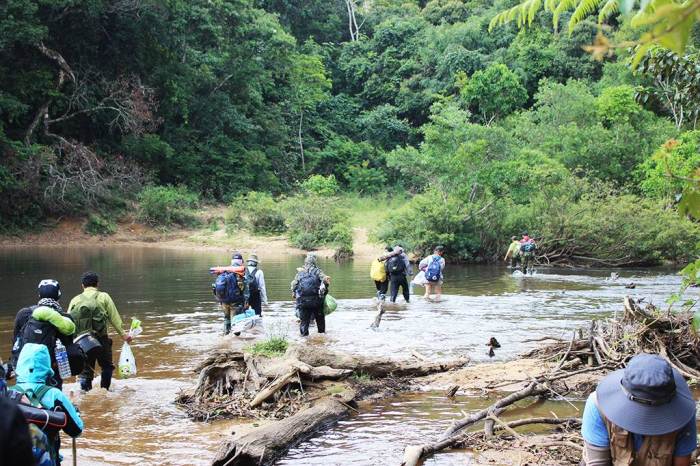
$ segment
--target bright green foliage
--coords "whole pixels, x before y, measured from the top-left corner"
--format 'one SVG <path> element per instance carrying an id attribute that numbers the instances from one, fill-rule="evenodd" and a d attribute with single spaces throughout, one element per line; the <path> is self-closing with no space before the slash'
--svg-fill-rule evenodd
<path id="1" fill-rule="evenodd" d="M 634 125 L 639 117 L 643 110 L 635 100 L 635 90 L 630 86 L 617 86 L 604 89 L 599 97 L 596 98 L 596 108 L 598 117 L 604 125 L 609 127 L 618 124 L 625 123 Z"/>
<path id="2" fill-rule="evenodd" d="M 117 227 L 115 223 L 109 219 L 105 217 L 95 214 L 89 214 L 86 222 L 83 228 L 85 232 L 91 235 L 111 235 L 117 232 Z"/>
<path id="3" fill-rule="evenodd" d="M 243 227 L 245 227 L 258 234 L 275 234 L 284 232 L 286 228 L 284 213 L 280 203 L 267 193 L 251 191 L 232 200 L 228 207 L 225 220 L 228 231 L 235 231 Z"/>
<path id="4" fill-rule="evenodd" d="M 266 356 L 271 358 L 281 356 L 285 353 L 289 345 L 289 344 L 286 338 L 278 337 L 272 337 L 266 340 L 258 342 L 246 349 L 252 354 Z"/>
<path id="5" fill-rule="evenodd" d="M 301 184 L 301 188 L 307 193 L 323 197 L 329 197 L 334 195 L 338 192 L 339 188 L 337 181 L 333 174 L 327 176 L 317 175 L 313 175 L 311 176 Z"/>
<path id="6" fill-rule="evenodd" d="M 138 195 L 139 207 L 138 216 L 141 221 L 153 226 L 169 226 L 173 225 L 188 226 L 195 226 L 198 222 L 194 209 L 199 205 L 199 199 L 197 195 L 189 191 L 183 186 L 178 187 L 166 186 L 159 186 L 157 187 L 147 187 Z"/>
<path id="7" fill-rule="evenodd" d="M 489 124 L 496 119 L 507 115 L 524 105 L 527 99 L 527 93 L 516 75 L 503 64 L 497 64 L 488 66 L 485 70 L 476 72 L 461 85 L 460 94 L 474 115 L 478 116 L 480 121 Z"/>
<path id="8" fill-rule="evenodd" d="M 493 16 L 488 29 L 510 22 L 515 21 L 519 27 L 531 26 L 540 11 L 544 9 L 552 13 L 554 29 L 558 28 L 559 20 L 563 13 L 571 12 L 568 23 L 568 27 L 570 34 L 583 21 L 597 12 L 598 22 L 602 23 L 608 18 L 619 12 L 623 20 L 638 31 L 639 36 L 638 41 L 640 45 L 636 51 L 633 65 L 637 64 L 652 47 L 659 45 L 680 54 L 684 53 L 693 29 L 699 18 L 697 13 L 700 8 L 700 0 L 679 1 L 655 0 L 524 0 L 519 4 Z M 601 35 L 590 50 L 600 58 L 609 52 L 611 45 L 606 38 Z"/>
<path id="9" fill-rule="evenodd" d="M 682 134 L 678 139 L 671 139 L 655 152 L 653 156 L 644 161 L 639 169 L 642 179 L 640 187 L 647 196 L 670 200 L 682 193 L 687 184 L 687 180 L 693 177 L 700 164 L 700 131 L 693 131 Z"/>

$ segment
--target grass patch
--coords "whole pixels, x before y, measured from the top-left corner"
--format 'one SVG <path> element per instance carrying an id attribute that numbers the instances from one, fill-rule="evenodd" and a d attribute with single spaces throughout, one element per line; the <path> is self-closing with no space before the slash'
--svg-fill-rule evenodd
<path id="1" fill-rule="evenodd" d="M 383 195 L 362 196 L 355 194 L 347 194 L 339 197 L 338 207 L 347 214 L 349 221 L 352 227 L 364 227 L 381 223 L 389 214 L 404 205 L 409 200 L 402 196 L 390 197 Z"/>
<path id="2" fill-rule="evenodd" d="M 256 343 L 248 348 L 249 352 L 255 355 L 261 355 L 269 357 L 274 357 L 283 355 L 286 351 L 289 345 L 288 341 L 284 338 L 278 337 L 271 337 L 270 339 Z"/>

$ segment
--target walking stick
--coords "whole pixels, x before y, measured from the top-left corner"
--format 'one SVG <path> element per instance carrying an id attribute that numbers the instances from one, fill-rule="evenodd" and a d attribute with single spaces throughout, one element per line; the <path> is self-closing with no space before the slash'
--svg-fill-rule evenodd
<path id="1" fill-rule="evenodd" d="M 72 438 L 72 450 L 73 462 L 73 466 L 77 466 L 77 454 L 76 439 L 74 438 Z"/>

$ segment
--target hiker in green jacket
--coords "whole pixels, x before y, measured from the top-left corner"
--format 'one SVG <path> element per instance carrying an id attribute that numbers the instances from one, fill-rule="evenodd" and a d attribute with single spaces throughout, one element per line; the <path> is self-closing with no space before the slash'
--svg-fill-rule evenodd
<path id="1" fill-rule="evenodd" d="M 99 278 L 95 272 L 87 272 L 81 277 L 83 293 L 73 298 L 69 305 L 69 312 L 76 325 L 76 333 L 78 337 L 85 333 L 90 333 L 100 342 L 101 348 L 88 356 L 85 368 L 79 377 L 81 389 L 85 391 L 91 390 L 95 369 L 95 362 L 98 362 L 101 368 L 101 387 L 108 390 L 110 386 L 114 365 L 112 361 L 112 340 L 107 333 L 107 323 L 109 322 L 125 342 L 131 342 L 131 337 L 124 331 L 121 317 L 111 297 L 106 293 L 98 290 Z"/>

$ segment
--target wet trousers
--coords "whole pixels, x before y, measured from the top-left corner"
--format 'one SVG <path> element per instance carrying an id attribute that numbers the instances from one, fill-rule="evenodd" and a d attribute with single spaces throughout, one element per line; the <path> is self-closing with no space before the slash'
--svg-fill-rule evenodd
<path id="1" fill-rule="evenodd" d="M 391 302 L 395 303 L 398 295 L 399 287 L 403 288 L 402 289 L 403 296 L 406 302 L 409 302 L 410 298 L 410 293 L 407 279 L 406 274 L 403 273 L 395 275 L 390 275 L 391 289 Z"/>
<path id="2" fill-rule="evenodd" d="M 384 300 L 388 291 L 389 284 L 389 280 L 387 279 L 382 282 L 376 281 L 374 281 L 377 292 L 377 296 L 379 300 Z"/>
<path id="3" fill-rule="evenodd" d="M 534 254 L 530 252 L 531 253 L 523 253 L 521 256 L 521 270 L 523 274 L 527 273 L 528 269 L 532 269 L 533 264 L 534 260 Z"/>
<path id="4" fill-rule="evenodd" d="M 314 318 L 316 322 L 318 333 L 325 333 L 325 316 L 323 310 L 323 302 L 319 305 L 307 306 L 302 306 L 298 307 L 300 320 L 300 334 L 303 336 L 309 336 L 309 327 L 311 319 Z"/>
<path id="5" fill-rule="evenodd" d="M 87 391 L 92 390 L 92 383 L 95 373 L 95 362 L 99 363 L 101 370 L 101 379 L 100 386 L 106 389 L 110 388 L 112 376 L 114 369 L 114 365 L 112 361 L 112 339 L 107 336 L 98 336 L 97 339 L 102 346 L 99 350 L 93 351 L 87 358 L 83 371 L 79 376 L 80 385 L 82 390 Z"/>
<path id="6" fill-rule="evenodd" d="M 262 303 L 260 290 L 256 292 L 251 292 L 249 300 L 250 309 L 251 308 L 254 310 L 256 315 L 261 316 L 262 314 Z"/>
<path id="7" fill-rule="evenodd" d="M 231 317 L 244 312 L 244 305 L 242 304 L 230 303 L 232 304 L 221 303 L 221 307 L 224 315 L 224 335 L 228 335 L 231 330 Z"/>

